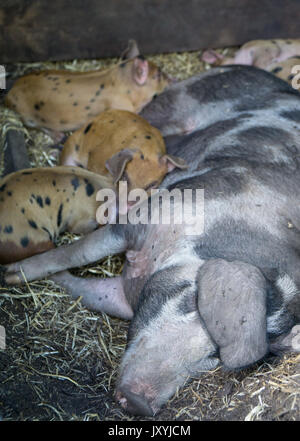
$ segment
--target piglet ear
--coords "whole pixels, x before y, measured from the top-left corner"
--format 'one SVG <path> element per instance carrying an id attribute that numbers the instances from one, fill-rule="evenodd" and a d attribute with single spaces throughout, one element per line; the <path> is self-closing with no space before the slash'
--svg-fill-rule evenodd
<path id="1" fill-rule="evenodd" d="M 149 70 L 148 61 L 141 56 L 139 56 L 133 60 L 133 78 L 136 83 L 141 86 L 145 84 L 147 80 Z"/>
<path id="2" fill-rule="evenodd" d="M 268 349 L 266 323 L 266 281 L 259 269 L 246 263 L 237 261 L 229 262 L 222 259 L 212 259 L 203 264 L 198 273 L 198 302 L 199 312 L 211 337 L 219 347 L 220 357 L 224 365 L 229 368 L 241 368 L 257 361 L 265 355 Z"/>
<path id="3" fill-rule="evenodd" d="M 160 162 L 166 164 L 168 172 L 170 172 L 176 168 L 185 169 L 189 168 L 188 167 L 188 163 L 187 165 L 186 161 L 181 158 L 168 154 L 167 154 L 161 157 L 160 160 Z"/>
<path id="4" fill-rule="evenodd" d="M 114 180 L 114 184 L 116 184 L 121 178 L 127 163 L 133 159 L 134 151 L 130 149 L 123 149 L 114 155 L 106 161 L 105 165 L 110 174 L 112 175 Z"/>
<path id="5" fill-rule="evenodd" d="M 136 41 L 132 39 L 128 41 L 128 47 L 123 51 L 121 55 L 121 59 L 125 61 L 136 57 L 140 55 L 140 52 Z"/>

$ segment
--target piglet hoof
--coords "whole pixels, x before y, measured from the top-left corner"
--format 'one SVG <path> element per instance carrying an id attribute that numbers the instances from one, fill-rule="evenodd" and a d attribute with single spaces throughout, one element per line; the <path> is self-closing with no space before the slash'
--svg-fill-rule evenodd
<path id="1" fill-rule="evenodd" d="M 212 50 L 207 50 L 203 52 L 201 56 L 201 60 L 205 62 L 210 64 L 214 64 L 218 61 L 222 59 L 222 56 L 216 52 Z"/>

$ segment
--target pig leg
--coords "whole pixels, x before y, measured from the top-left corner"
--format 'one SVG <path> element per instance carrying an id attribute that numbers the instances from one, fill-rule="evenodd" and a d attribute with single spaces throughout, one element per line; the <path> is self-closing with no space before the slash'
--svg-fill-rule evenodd
<path id="1" fill-rule="evenodd" d="M 200 314 L 204 321 L 209 333 L 219 347 L 221 360 L 227 368 L 240 368 L 255 362 L 262 358 L 268 352 L 266 309 L 266 281 L 260 270 L 253 266 L 240 261 L 228 262 L 222 259 L 210 259 L 200 269 L 198 277 L 198 305 Z"/>
<path id="2" fill-rule="evenodd" d="M 82 266 L 96 261 L 108 255 L 120 253 L 126 250 L 127 246 L 127 242 L 124 235 L 113 232 L 110 224 L 87 235 L 86 237 L 71 244 L 62 246 L 41 254 L 20 261 L 6 266 L 5 283 L 9 285 L 24 283 L 22 271 L 27 281 L 30 281 L 43 278 L 66 269 Z"/>
<path id="3" fill-rule="evenodd" d="M 235 53 L 234 64 L 251 65 L 255 65 L 254 59 L 255 53 L 252 48 L 242 48 Z"/>
<path id="4" fill-rule="evenodd" d="M 52 276 L 50 279 L 67 290 L 71 297 L 75 299 L 82 296 L 82 304 L 88 308 L 96 311 L 100 311 L 119 318 L 131 320 L 133 314 L 132 310 L 125 296 L 123 288 L 122 277 L 120 276 L 112 278 L 99 279 L 95 278 L 82 278 L 73 276 L 67 270 Z"/>

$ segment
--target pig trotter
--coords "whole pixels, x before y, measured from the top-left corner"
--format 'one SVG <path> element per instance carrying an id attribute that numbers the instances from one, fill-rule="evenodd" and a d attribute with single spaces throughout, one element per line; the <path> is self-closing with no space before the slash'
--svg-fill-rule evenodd
<path id="1" fill-rule="evenodd" d="M 220 54 L 213 50 L 207 50 L 203 52 L 201 56 L 201 60 L 205 62 L 210 64 L 214 64 L 221 60 L 223 60 L 224 57 Z"/>
<path id="2" fill-rule="evenodd" d="M 81 296 L 83 305 L 90 309 L 106 313 L 110 315 L 129 320 L 132 318 L 133 314 L 132 310 L 124 294 L 121 277 L 108 278 L 104 279 L 90 278 L 81 278 L 73 276 L 68 271 L 64 271 L 53 276 L 50 278 L 56 283 L 67 290 L 70 295 L 75 299 Z"/>

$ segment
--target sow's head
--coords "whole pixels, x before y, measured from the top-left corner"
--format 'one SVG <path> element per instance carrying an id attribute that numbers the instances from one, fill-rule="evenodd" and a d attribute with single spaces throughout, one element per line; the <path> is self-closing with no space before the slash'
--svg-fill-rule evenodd
<path id="1" fill-rule="evenodd" d="M 266 328 L 265 279 L 257 268 L 240 262 L 227 262 L 220 259 L 212 259 L 201 266 L 194 281 L 187 280 L 185 276 L 188 267 L 170 267 L 155 273 L 145 285 L 137 311 L 129 329 L 128 346 L 121 365 L 116 394 L 116 398 L 123 408 L 134 414 L 149 416 L 155 415 L 166 402 L 190 376 L 196 377 L 203 371 L 215 368 L 220 363 L 229 368 L 239 368 L 250 364 L 262 358 L 267 351 Z"/>

